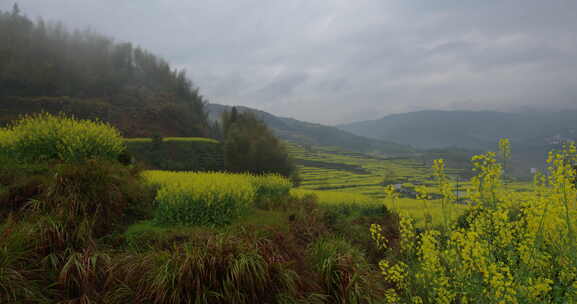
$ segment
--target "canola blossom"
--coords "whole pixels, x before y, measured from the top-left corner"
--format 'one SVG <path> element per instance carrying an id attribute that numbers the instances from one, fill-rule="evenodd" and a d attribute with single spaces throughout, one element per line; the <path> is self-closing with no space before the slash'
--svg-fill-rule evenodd
<path id="1" fill-rule="evenodd" d="M 227 224 L 250 211 L 258 199 L 277 198 L 288 194 L 291 186 L 290 180 L 278 175 L 271 175 L 259 176 L 247 174 L 234 174 L 215 172 L 182 172 L 160 171 L 146 171 L 143 175 L 151 185 L 158 187 L 156 198 L 157 206 L 154 221 L 160 225 L 220 225 Z"/>
<path id="2" fill-rule="evenodd" d="M 59 116 L 44 113 L 28 116 L 16 121 L 10 126 L 0 130 L 0 147 L 4 155 L 18 160 L 31 162 L 48 160 L 79 161 L 93 158 L 115 160 L 125 149 L 125 144 L 118 130 L 106 123 L 86 120 L 78 120 L 72 117 Z"/>
<path id="3" fill-rule="evenodd" d="M 400 254 L 385 246 L 379 225 L 370 228 L 375 244 L 388 255 L 379 264 L 385 280 L 392 286 L 386 293 L 390 303 L 577 303 L 577 191 L 574 183 L 576 174 L 574 166 L 577 162 L 576 146 L 571 144 L 549 156 L 549 176 L 537 176 L 534 192 L 529 196 L 507 191 L 502 181 L 503 167 L 496 159 L 495 152 L 472 157 L 477 175 L 472 180 L 469 196 L 473 203 L 469 208 L 464 224 L 445 223 L 438 229 L 430 227 L 419 233 L 414 229 L 410 217 L 401 214 L 400 227 Z M 443 190 L 442 162 L 435 162 L 434 167 L 441 193 L 450 194 Z M 510 151 L 507 142 L 503 141 L 503 150 Z"/>

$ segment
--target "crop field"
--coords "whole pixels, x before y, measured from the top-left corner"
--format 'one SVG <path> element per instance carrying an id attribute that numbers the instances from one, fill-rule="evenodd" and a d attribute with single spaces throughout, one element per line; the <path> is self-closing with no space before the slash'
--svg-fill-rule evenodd
<path id="1" fill-rule="evenodd" d="M 312 194 L 316 195 L 320 203 L 326 205 L 351 204 L 384 204 L 388 207 L 397 211 L 403 211 L 414 217 L 417 225 L 421 226 L 424 222 L 426 211 L 431 215 L 433 224 L 439 224 L 442 212 L 439 200 L 430 200 L 424 201 L 409 197 L 400 197 L 394 205 L 385 195 L 385 184 L 397 184 L 405 186 L 418 185 L 424 187 L 428 193 L 434 194 L 438 193 L 436 182 L 433 177 L 433 172 L 429 164 L 425 164 L 417 159 L 405 158 L 386 158 L 358 153 L 344 151 L 340 149 L 331 147 L 303 147 L 292 143 L 287 146 L 290 153 L 297 163 L 302 179 L 301 185 L 297 189 L 293 189 L 291 193 L 301 196 L 305 194 Z M 461 170 L 457 169 L 446 168 L 445 172 L 449 178 L 449 184 L 456 198 L 462 202 L 466 202 L 468 198 L 468 191 L 472 186 L 468 180 L 462 180 L 460 176 Z M 533 193 L 533 185 L 528 182 L 510 182 L 504 186 L 508 191 Z M 450 204 L 450 217 L 454 219 L 465 211 L 468 206 L 461 204 Z"/>
<path id="2" fill-rule="evenodd" d="M 142 174 L 149 184 L 159 187 L 156 197 L 156 212 L 154 222 L 161 225 L 216 225 L 229 224 L 239 217 L 248 214 L 261 199 L 276 198 L 288 194 L 291 186 L 289 180 L 277 175 L 257 176 L 246 174 L 235 174 L 211 172 L 196 173 L 192 172 L 146 171 Z"/>
<path id="3" fill-rule="evenodd" d="M 346 152 L 337 148 L 321 147 L 306 148 L 291 143 L 288 148 L 291 155 L 297 163 L 303 180 L 300 187 L 304 189 L 340 191 L 359 193 L 378 198 L 383 198 L 383 182 L 386 177 L 392 183 L 406 183 L 427 184 L 432 182 L 428 180 L 430 170 L 422 164 L 407 158 L 400 158 L 388 159 L 357 153 Z"/>

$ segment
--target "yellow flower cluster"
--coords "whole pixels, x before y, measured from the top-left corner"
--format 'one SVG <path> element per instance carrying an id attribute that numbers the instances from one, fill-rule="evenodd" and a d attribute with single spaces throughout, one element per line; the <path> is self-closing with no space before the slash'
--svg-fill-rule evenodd
<path id="1" fill-rule="evenodd" d="M 157 208 L 155 220 L 158 224 L 169 225 L 212 225 L 227 224 L 250 209 L 259 195 L 277 195 L 290 192 L 290 181 L 277 175 L 259 176 L 247 174 L 233 174 L 213 172 L 205 172 L 201 173 L 193 172 L 147 171 L 142 174 L 150 184 L 159 187 L 156 198 Z"/>
<path id="2" fill-rule="evenodd" d="M 391 200 L 391 206 L 393 206 L 394 211 L 399 211 L 398 200 L 400 196 L 398 192 L 396 190 L 394 186 L 395 185 L 389 185 L 385 187 L 385 197 L 390 200 Z"/>
<path id="3" fill-rule="evenodd" d="M 443 229 L 447 230 L 451 216 L 451 208 L 449 208 L 449 204 L 455 200 L 455 196 L 453 192 L 452 188 L 447 177 L 445 173 L 445 164 L 442 159 L 434 160 L 433 169 L 433 174 L 437 181 L 439 191 L 442 197 L 441 199 L 441 203 L 443 218 Z"/>
<path id="4" fill-rule="evenodd" d="M 506 191 L 502 181 L 502 167 L 493 153 L 475 156 L 473 162 L 477 174 L 471 181 L 470 197 L 472 201 L 465 224 L 447 223 L 447 229 L 434 230 L 429 227 L 417 236 L 409 220 L 401 216 L 401 255 L 392 255 L 380 263 L 380 267 L 387 280 L 407 290 L 391 290 L 388 294 L 398 296 L 398 303 L 577 303 L 577 193 L 574 182 L 576 174 L 574 166 L 577 162 L 577 148 L 573 144 L 565 146 L 561 151 L 549 154 L 549 175 L 537 176 L 533 192 L 529 194 Z M 436 161 L 434 167 L 440 193 L 451 199 L 442 161 Z M 504 158 L 509 157 L 510 147 L 508 141 L 501 141 Z M 370 229 L 377 244 L 384 243 L 374 236 L 379 229 Z M 425 199 L 427 194 L 421 189 L 417 189 L 420 193 L 419 198 Z"/>
<path id="5" fill-rule="evenodd" d="M 118 130 L 106 123 L 84 120 L 78 120 L 72 117 L 56 116 L 44 113 L 25 117 L 15 122 L 7 128 L 0 130 L 0 146 L 5 152 L 18 159 L 29 161 L 49 160 L 56 159 L 66 161 L 77 161 L 92 158 L 101 158 L 115 160 L 125 149 L 125 144 Z"/>

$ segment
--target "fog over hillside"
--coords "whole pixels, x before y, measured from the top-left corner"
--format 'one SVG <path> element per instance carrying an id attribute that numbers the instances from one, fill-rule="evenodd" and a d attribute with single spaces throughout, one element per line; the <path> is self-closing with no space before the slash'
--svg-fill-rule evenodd
<path id="1" fill-rule="evenodd" d="M 516 112 L 526 109 L 543 110 L 557 110 L 577 107 L 577 43 L 574 30 L 577 26 L 577 2 L 526 0 L 500 1 L 408 1 L 404 0 L 384 1 L 377 0 L 343 1 L 326 0 L 266 1 L 243 0 L 185 1 L 154 0 L 148 1 L 18 0 L 21 10 L 32 19 L 56 20 L 71 28 L 89 28 L 122 41 L 129 41 L 163 57 L 174 66 L 185 70 L 207 99 L 214 103 L 250 106 L 281 116 L 319 123 L 334 124 L 374 119 L 390 114 L 427 110 L 490 110 Z M 14 1 L 2 0 L 0 10 L 10 11 Z"/>

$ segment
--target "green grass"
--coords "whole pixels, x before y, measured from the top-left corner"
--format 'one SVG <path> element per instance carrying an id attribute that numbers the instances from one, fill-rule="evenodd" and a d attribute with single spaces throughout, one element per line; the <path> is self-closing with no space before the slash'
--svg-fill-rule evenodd
<path id="1" fill-rule="evenodd" d="M 280 211 L 272 211 L 268 210 L 254 209 L 249 213 L 237 219 L 234 223 L 229 226 L 214 226 L 210 227 L 204 226 L 192 226 L 188 225 L 162 226 L 156 225 L 153 220 L 147 220 L 138 222 L 130 225 L 124 233 L 127 239 L 131 239 L 138 235 L 146 234 L 169 235 L 167 234 L 189 235 L 193 235 L 206 232 L 217 232 L 238 231 L 242 229 L 260 230 L 270 228 L 277 228 L 283 231 L 288 231 L 287 214 Z"/>

